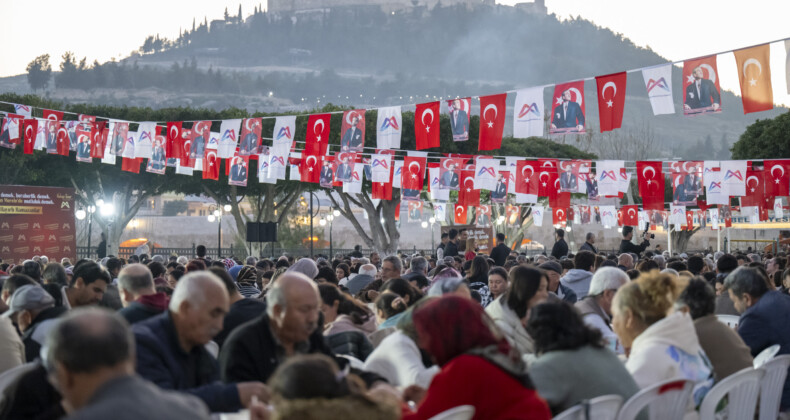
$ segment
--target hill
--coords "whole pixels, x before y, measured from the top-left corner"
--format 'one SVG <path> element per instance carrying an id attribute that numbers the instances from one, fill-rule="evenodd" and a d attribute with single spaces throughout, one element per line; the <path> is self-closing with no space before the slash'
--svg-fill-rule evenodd
<path id="1" fill-rule="evenodd" d="M 667 61 L 648 48 L 636 46 L 627 38 L 580 18 L 561 21 L 556 16 L 531 14 L 509 6 L 467 8 L 462 7 L 415 8 L 407 13 L 387 14 L 370 7 L 344 8 L 312 16 L 275 14 L 258 11 L 245 19 L 230 18 L 197 25 L 172 41 L 151 35 L 137 53 L 121 61 L 81 67 L 74 56 L 57 76 L 51 97 L 69 102 L 90 102 L 158 107 L 188 105 L 220 109 L 231 106 L 268 111 L 308 109 L 328 103 L 364 107 L 421 102 L 440 98 L 497 93 L 510 89 L 561 82 L 663 63 Z M 597 133 L 597 106 L 594 82 L 586 83 L 586 111 L 590 135 L 556 139 L 608 157 L 629 159 L 663 157 L 708 158 L 729 156 L 729 147 L 756 118 L 770 118 L 786 110 L 782 109 L 744 116 L 739 97 L 723 91 L 723 113 L 692 118 L 680 114 L 653 117 L 640 72 L 629 74 L 628 91 L 623 129 L 604 135 Z M 681 71 L 677 67 L 672 77 L 677 111 L 682 110 Z M 552 88 L 544 91 L 547 105 L 551 103 Z"/>

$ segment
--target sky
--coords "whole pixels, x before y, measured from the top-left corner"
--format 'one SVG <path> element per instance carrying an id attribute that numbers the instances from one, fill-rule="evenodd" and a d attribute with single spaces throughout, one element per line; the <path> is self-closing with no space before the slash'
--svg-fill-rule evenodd
<path id="1" fill-rule="evenodd" d="M 147 35 L 159 33 L 163 37 L 176 38 L 180 28 L 191 28 L 193 19 L 221 19 L 226 6 L 231 15 L 236 15 L 240 3 L 245 17 L 260 3 L 265 7 L 266 1 L 228 0 L 140 0 L 109 3 L 105 0 L 40 0 L 32 1 L 0 0 L 4 23 L 0 27 L 0 37 L 3 41 L 3 58 L 0 62 L 0 77 L 25 73 L 25 66 L 38 55 L 49 52 L 53 69 L 57 69 L 64 51 L 73 51 L 78 58 L 87 57 L 89 63 L 123 57 L 140 46 Z M 648 46 L 667 59 L 676 61 L 790 37 L 787 17 L 790 13 L 790 0 L 698 0 L 693 2 L 677 0 L 545 0 L 549 11 L 562 19 L 579 16 L 630 38 L 638 46 Z M 772 45 L 771 65 L 775 102 L 790 104 L 785 77 L 785 51 L 782 45 Z M 732 54 L 720 55 L 718 63 L 722 88 L 739 92 L 737 72 Z M 514 4 L 525 0 L 496 0 L 501 4 Z"/>

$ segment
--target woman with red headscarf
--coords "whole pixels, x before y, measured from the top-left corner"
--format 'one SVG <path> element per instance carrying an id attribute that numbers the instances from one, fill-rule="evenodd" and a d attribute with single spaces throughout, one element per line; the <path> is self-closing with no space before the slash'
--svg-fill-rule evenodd
<path id="1" fill-rule="evenodd" d="M 442 370 L 434 377 L 427 392 L 412 400 L 421 400 L 416 412 L 403 415 L 405 419 L 427 419 L 452 408 L 470 404 L 475 410 L 473 419 L 514 419 L 547 420 L 552 417 L 547 403 L 538 396 L 526 372 L 526 367 L 517 353 L 512 351 L 506 339 L 498 333 L 493 322 L 476 302 L 456 296 L 447 296 L 429 303 L 414 312 L 413 319 L 417 332 L 420 347 L 427 351 Z M 410 387 L 405 394 L 417 395 L 421 394 Z"/>

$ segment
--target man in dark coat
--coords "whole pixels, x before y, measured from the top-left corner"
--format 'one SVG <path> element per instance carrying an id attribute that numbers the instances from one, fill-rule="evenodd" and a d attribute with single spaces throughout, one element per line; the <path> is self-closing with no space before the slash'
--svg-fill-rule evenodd
<path id="1" fill-rule="evenodd" d="M 638 255 L 645 251 L 646 248 L 649 247 L 650 243 L 648 239 L 648 233 L 645 233 L 643 241 L 640 245 L 636 245 L 631 242 L 633 237 L 634 229 L 632 226 L 624 226 L 622 230 L 623 239 L 621 241 L 618 254 L 629 253 L 633 253 Z"/>
<path id="2" fill-rule="evenodd" d="M 589 251 L 595 254 L 599 253 L 597 249 L 594 245 L 595 241 L 595 234 L 589 231 L 586 235 L 586 239 L 584 243 L 580 246 L 580 251 Z"/>
<path id="3" fill-rule="evenodd" d="M 496 233 L 496 240 L 497 244 L 490 253 L 490 257 L 494 260 L 496 266 L 504 266 L 505 262 L 507 258 L 510 254 L 511 250 L 505 243 L 506 238 L 504 233 Z"/>
<path id="4" fill-rule="evenodd" d="M 569 248 L 564 238 L 565 231 L 562 229 L 555 229 L 555 243 L 550 254 L 558 260 L 568 255 Z"/>
<path id="5" fill-rule="evenodd" d="M 200 271 L 185 276 L 180 279 L 172 297 L 168 311 L 142 322 L 135 324 L 132 328 L 135 336 L 137 361 L 136 368 L 139 375 L 166 390 L 179 390 L 200 398 L 212 412 L 235 412 L 248 405 L 254 395 L 261 400 L 267 399 L 267 390 L 261 382 L 249 382 L 224 384 L 220 382 L 217 362 L 204 346 L 223 328 L 223 321 L 229 307 L 229 298 L 221 281 L 210 272 Z"/>

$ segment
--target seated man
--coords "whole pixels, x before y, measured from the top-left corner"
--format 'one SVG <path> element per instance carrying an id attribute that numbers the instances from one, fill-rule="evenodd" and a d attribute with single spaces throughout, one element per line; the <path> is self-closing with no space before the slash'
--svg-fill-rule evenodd
<path id="1" fill-rule="evenodd" d="M 265 386 L 258 382 L 227 384 L 220 383 L 217 362 L 204 347 L 223 327 L 223 320 L 229 308 L 229 297 L 222 282 L 210 272 L 201 271 L 185 275 L 179 280 L 169 304 L 169 310 L 145 321 L 136 324 L 132 327 L 137 347 L 137 372 L 143 377 L 157 384 L 160 388 L 184 391 L 199 397 L 214 412 L 234 412 L 250 404 L 253 396 L 265 401 L 269 395 Z"/>
<path id="2" fill-rule="evenodd" d="M 769 284 L 767 279 L 757 268 L 741 267 L 731 273 L 724 282 L 724 288 L 729 294 L 737 311 L 742 314 L 738 327 L 738 333 L 749 348 L 753 357 L 772 345 L 777 344 L 781 346 L 778 354 L 790 354 L 790 329 L 785 325 L 790 317 L 790 297 L 775 290 L 769 290 Z M 781 411 L 787 411 L 790 407 L 790 376 L 789 374 L 783 386 L 783 391 L 781 403 Z"/>
<path id="3" fill-rule="evenodd" d="M 630 281 L 626 273 L 614 267 L 603 267 L 598 269 L 592 278 L 587 296 L 575 304 L 586 324 L 599 330 L 607 344 L 607 347 L 619 354 L 623 354 L 624 350 L 611 326 L 611 319 L 612 315 L 611 306 L 617 290 Z"/>
<path id="4" fill-rule="evenodd" d="M 57 324 L 50 333 L 47 347 L 46 368 L 56 384 L 68 406 L 75 411 L 70 414 L 69 419 L 174 419 L 179 418 L 210 419 L 207 408 L 200 400 L 187 394 L 161 390 L 151 383 L 134 374 L 134 340 L 129 328 L 119 315 L 93 308 L 75 310 Z"/>
<path id="5" fill-rule="evenodd" d="M 279 277 L 267 295 L 267 312 L 255 320 L 236 328 L 225 341 L 219 356 L 222 373 L 222 379 L 227 382 L 248 381 L 267 381 L 277 367 L 287 358 L 296 354 L 323 353 L 332 356 L 319 327 L 321 301 L 316 283 L 302 274 L 294 271 L 288 271 Z"/>
<path id="6" fill-rule="evenodd" d="M 162 292 L 157 292 L 155 287 L 152 273 L 144 264 L 132 264 L 123 268 L 120 273 L 118 279 L 121 300 L 124 307 L 118 313 L 126 319 L 129 324 L 134 324 L 152 317 L 164 312 L 167 308 L 169 299 L 166 293 Z"/>
<path id="7" fill-rule="evenodd" d="M 25 285 L 16 290 L 9 301 L 9 310 L 3 314 L 3 317 L 12 317 L 16 322 L 17 326 L 22 333 L 22 341 L 24 345 L 26 362 L 31 362 L 38 358 L 41 347 L 46 343 L 47 334 L 57 321 L 67 310 L 63 307 L 55 307 L 55 300 L 45 289 L 37 285 Z"/>

